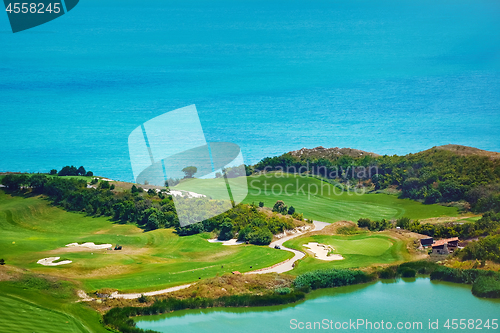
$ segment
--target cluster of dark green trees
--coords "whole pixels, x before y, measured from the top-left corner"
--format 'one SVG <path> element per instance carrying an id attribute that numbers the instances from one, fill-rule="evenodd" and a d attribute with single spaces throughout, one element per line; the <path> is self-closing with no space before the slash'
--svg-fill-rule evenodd
<path id="1" fill-rule="evenodd" d="M 295 208 L 292 206 L 288 207 L 282 200 L 278 200 L 274 205 L 272 211 L 275 212 L 279 213 L 283 215 L 290 215 L 294 218 L 299 220 L 303 220 L 303 214 L 296 212 Z M 264 202 L 259 202 L 259 206 L 262 207 L 264 206 Z"/>
<path id="2" fill-rule="evenodd" d="M 380 221 L 373 221 L 368 218 L 360 218 L 357 223 L 358 227 L 362 228 L 366 228 L 371 231 L 380 231 L 393 228 L 393 226 L 391 222 L 387 220 L 383 219 Z"/>
<path id="3" fill-rule="evenodd" d="M 327 158 L 321 158 L 305 159 L 294 156 L 289 153 L 276 157 L 265 158 L 254 166 L 254 171 L 264 171 L 307 172 L 330 179 L 355 182 L 363 181 L 371 182 L 376 190 L 394 187 L 400 189 L 402 197 L 422 201 L 429 204 L 440 202 L 452 202 L 464 200 L 470 203 L 471 207 L 474 211 L 481 212 L 500 209 L 500 160 L 477 155 L 461 156 L 453 152 L 439 149 L 433 149 L 414 154 L 374 157 L 366 155 L 359 157 L 352 157 L 344 155 Z"/>
<path id="4" fill-rule="evenodd" d="M 270 243 L 274 234 L 278 234 L 295 227 L 294 222 L 292 218 L 278 215 L 269 216 L 257 209 L 255 204 L 247 205 L 241 204 L 221 214 L 198 223 L 195 223 L 182 228 L 178 228 L 177 232 L 181 235 L 189 235 L 204 232 L 218 231 L 219 235 L 218 240 L 227 240 L 237 236 L 238 240 L 247 242 L 258 245 L 266 245 Z"/>
<path id="5" fill-rule="evenodd" d="M 135 223 L 147 230 L 174 227 L 179 235 L 190 235 L 202 232 L 215 232 L 219 234 L 219 239 L 231 239 L 238 233 L 238 240 L 247 241 L 253 244 L 265 245 L 270 243 L 273 235 L 295 227 L 292 217 L 287 217 L 276 215 L 270 216 L 258 210 L 256 205 L 250 205 L 240 204 L 219 215 L 185 227 L 180 226 L 174 204 L 170 195 L 152 190 L 146 193 L 139 187 L 133 185 L 130 191 L 113 192 L 114 185 L 102 180 L 96 188 L 88 188 L 85 180 L 70 178 L 48 177 L 42 174 L 29 175 L 23 174 L 8 174 L 2 179 L 2 183 L 11 191 L 17 191 L 23 188 L 27 188 L 34 193 L 47 195 L 54 203 L 70 211 L 82 211 L 95 216 L 108 216 L 123 223 Z M 208 207 L 212 206 L 207 198 L 196 198 L 198 206 L 206 205 Z"/>
<path id="6" fill-rule="evenodd" d="M 82 166 L 81 165 L 78 169 L 74 166 L 64 166 L 59 172 L 55 169 L 50 170 L 50 175 L 67 176 L 87 176 L 92 177 L 94 172 L 90 171 L 86 171 L 84 167 Z"/>

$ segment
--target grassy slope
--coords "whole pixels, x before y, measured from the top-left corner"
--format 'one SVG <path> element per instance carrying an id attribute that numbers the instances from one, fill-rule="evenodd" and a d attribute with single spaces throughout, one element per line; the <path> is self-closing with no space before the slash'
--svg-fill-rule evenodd
<path id="1" fill-rule="evenodd" d="M 285 246 L 306 252 L 307 248 L 302 245 L 312 242 L 316 242 L 332 246 L 335 254 L 341 254 L 345 260 L 333 261 L 325 261 L 316 259 L 309 253 L 297 266 L 291 273 L 295 275 L 301 274 L 307 271 L 316 269 L 365 267 L 374 264 L 386 264 L 407 259 L 409 256 L 404 242 L 400 240 L 395 239 L 383 234 L 364 234 L 352 236 L 343 236 L 337 235 L 333 236 L 325 235 L 317 235 L 301 237 L 285 242 Z"/>
<path id="2" fill-rule="evenodd" d="M 342 193 L 337 189 L 335 193 L 333 186 L 317 179 L 286 174 L 286 177 L 279 178 L 271 174 L 265 175 L 248 177 L 248 195 L 244 202 L 249 203 L 263 201 L 266 207 L 272 207 L 277 200 L 282 200 L 289 206 L 294 206 L 298 212 L 303 213 L 306 218 L 327 222 L 334 222 L 342 220 L 356 221 L 363 216 L 373 219 L 392 219 L 407 216 L 413 219 L 420 219 L 444 216 L 459 216 L 456 208 L 437 205 L 426 205 L 407 199 L 398 199 L 395 195 L 381 194 L 366 194 L 360 195 L 346 192 Z M 188 189 L 195 192 L 204 193 L 211 185 L 211 180 L 197 180 L 195 185 L 186 182 L 176 185 L 175 189 Z M 289 196 L 284 192 L 285 187 Z"/>
<path id="3" fill-rule="evenodd" d="M 0 325 L 6 332 L 44 332 L 49 333 L 72 332 L 83 332 L 102 333 L 109 332 L 100 323 L 100 315 L 83 303 L 75 303 L 76 298 L 71 296 L 64 295 L 58 290 L 51 290 L 52 295 L 48 295 L 36 288 L 33 288 L 21 282 L 1 281 L 0 286 Z"/>
<path id="4" fill-rule="evenodd" d="M 9 196 L 0 189 L 0 241 L 1 255 L 7 263 L 41 273 L 60 276 L 80 281 L 86 290 L 94 290 L 102 288 L 114 288 L 124 291 L 142 291 L 162 288 L 174 285 L 192 282 L 201 278 L 211 277 L 235 270 L 243 272 L 272 265 L 291 257 L 291 253 L 253 245 L 225 246 L 218 243 L 213 244 L 204 240 L 205 235 L 198 235 L 179 237 L 170 229 L 166 229 L 144 232 L 135 226 L 114 224 L 105 218 L 93 218 L 77 213 L 71 213 L 50 205 L 49 202 L 38 197 L 23 198 Z M 64 246 L 71 242 L 119 243 L 124 246 L 124 251 L 93 250 L 89 251 L 70 251 Z M 75 261 L 71 264 L 52 267 L 40 266 L 36 261 L 49 256 L 57 256 Z"/>

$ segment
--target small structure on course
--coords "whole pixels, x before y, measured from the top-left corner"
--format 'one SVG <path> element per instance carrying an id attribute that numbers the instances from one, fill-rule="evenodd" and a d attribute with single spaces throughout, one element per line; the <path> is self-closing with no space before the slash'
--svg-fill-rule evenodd
<path id="1" fill-rule="evenodd" d="M 459 238 L 457 237 L 453 237 L 455 238 L 443 239 L 439 240 L 432 244 L 432 254 L 447 255 L 454 252 L 458 247 Z"/>

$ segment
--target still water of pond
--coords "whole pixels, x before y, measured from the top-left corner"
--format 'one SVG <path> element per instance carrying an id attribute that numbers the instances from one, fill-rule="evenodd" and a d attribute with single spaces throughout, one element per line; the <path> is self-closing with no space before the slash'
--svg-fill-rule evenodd
<path id="1" fill-rule="evenodd" d="M 308 296 L 307 300 L 296 304 L 281 306 L 244 308 L 222 308 L 179 311 L 164 315 L 136 317 L 137 327 L 162 332 L 191 333 L 236 332 L 242 333 L 251 332 L 264 333 L 306 331 L 350 331 L 371 332 L 391 329 L 396 332 L 476 332 L 481 327 L 481 331 L 500 332 L 500 300 L 481 299 L 472 295 L 470 286 L 445 282 L 433 281 L 427 278 L 418 278 L 393 281 L 379 281 L 374 283 L 315 291 Z"/>

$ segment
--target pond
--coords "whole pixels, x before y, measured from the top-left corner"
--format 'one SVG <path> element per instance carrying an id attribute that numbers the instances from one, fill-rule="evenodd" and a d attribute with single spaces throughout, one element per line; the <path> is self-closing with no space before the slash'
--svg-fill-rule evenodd
<path id="1" fill-rule="evenodd" d="M 499 332 L 500 310 L 500 300 L 482 299 L 471 295 L 471 286 L 438 281 L 432 281 L 428 278 L 414 278 L 416 279 L 383 280 L 368 284 L 351 286 L 313 291 L 304 302 L 283 306 L 244 308 L 222 308 L 179 311 L 164 315 L 136 317 L 137 327 L 162 332 L 191 333 L 226 332 L 257 332 L 330 331 L 351 331 L 370 332 L 391 329 L 397 332 L 437 332 L 446 331 L 471 332 L 480 329 L 493 332 Z"/>

